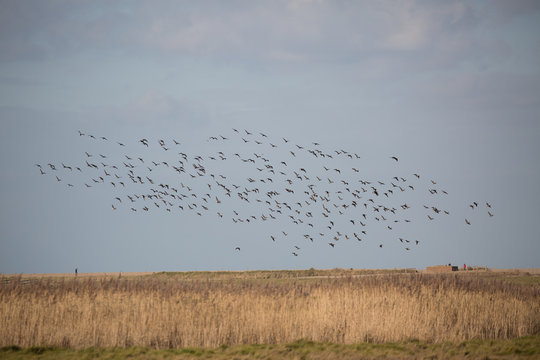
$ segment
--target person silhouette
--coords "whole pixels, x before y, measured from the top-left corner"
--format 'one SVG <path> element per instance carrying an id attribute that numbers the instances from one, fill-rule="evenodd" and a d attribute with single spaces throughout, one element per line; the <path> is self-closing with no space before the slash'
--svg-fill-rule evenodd
<path id="1" fill-rule="evenodd" d="M 79 275 L 78 274 L 78 270 L 79 269 L 75 268 L 75 276 Z"/>

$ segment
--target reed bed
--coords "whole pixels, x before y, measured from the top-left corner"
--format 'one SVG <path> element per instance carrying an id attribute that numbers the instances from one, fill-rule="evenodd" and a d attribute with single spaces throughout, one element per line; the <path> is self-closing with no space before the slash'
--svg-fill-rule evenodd
<path id="1" fill-rule="evenodd" d="M 144 346 L 152 348 L 215 347 L 222 345 L 290 343 L 299 339 L 347 344 L 365 342 L 392 342 L 414 339 L 430 342 L 459 341 L 474 339 L 509 339 L 540 334 L 540 290 L 538 286 L 527 286 L 480 278 L 451 275 L 403 274 L 304 280 L 268 281 L 264 280 L 184 281 L 172 278 L 153 277 L 130 280 L 116 278 L 102 279 L 85 279 L 35 280 L 29 283 L 16 278 L 0 280 L 0 346 L 15 345 L 23 347 L 38 346 L 54 346 L 75 348 Z"/>

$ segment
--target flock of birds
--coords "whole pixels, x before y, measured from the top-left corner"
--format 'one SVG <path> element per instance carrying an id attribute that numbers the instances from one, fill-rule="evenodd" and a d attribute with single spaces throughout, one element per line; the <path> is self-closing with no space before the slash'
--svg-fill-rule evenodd
<path id="1" fill-rule="evenodd" d="M 164 211 L 169 212 L 189 212 L 196 216 L 208 216 L 220 221 L 231 221 L 236 224 L 251 224 L 259 222 L 291 222 L 298 231 L 293 235 L 283 227 L 273 226 L 267 240 L 276 242 L 291 238 L 295 244 L 289 249 L 293 256 L 301 255 L 302 241 L 322 243 L 332 248 L 347 240 L 362 242 L 370 240 L 370 230 L 376 226 L 390 232 L 388 237 L 409 251 L 421 241 L 398 235 L 399 229 L 414 221 L 435 221 L 438 217 L 450 215 L 450 211 L 440 205 L 449 193 L 433 180 L 426 181 L 417 173 L 376 180 L 366 179 L 360 164 L 362 158 L 359 154 L 340 149 L 325 152 L 319 143 L 313 142 L 306 146 L 295 144 L 286 138 L 273 139 L 264 133 L 233 129 L 230 134 L 212 136 L 207 139 L 207 147 L 227 143 L 233 145 L 237 152 L 228 152 L 223 149 L 207 155 L 188 155 L 180 142 L 175 139 L 151 141 L 143 138 L 128 144 L 79 131 L 79 137 L 113 145 L 117 150 L 110 154 L 85 151 L 82 160 L 76 164 L 52 163 L 36 164 L 41 176 L 54 176 L 57 182 L 71 188 L 85 189 L 105 187 L 115 192 L 110 206 L 113 211 L 121 209 L 134 212 Z M 423 193 L 432 202 L 419 204 L 423 219 L 413 219 L 410 210 L 413 205 L 404 199 L 418 198 L 415 193 Z M 470 202 L 471 211 L 475 212 L 484 207 L 489 218 L 494 217 L 490 203 Z M 396 155 L 385 159 L 390 165 L 400 163 Z M 147 158 L 157 153 L 167 155 L 158 160 Z M 464 219 L 465 226 L 471 225 L 471 216 Z M 383 248 L 383 242 L 378 238 L 377 247 Z M 241 251 L 240 246 L 235 246 L 234 251 Z"/>

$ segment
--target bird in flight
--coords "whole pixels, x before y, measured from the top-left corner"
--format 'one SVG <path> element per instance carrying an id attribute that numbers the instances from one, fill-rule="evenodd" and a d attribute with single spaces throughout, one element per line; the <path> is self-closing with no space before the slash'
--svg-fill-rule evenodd
<path id="1" fill-rule="evenodd" d="M 129 141 L 119 142 L 109 137 L 117 152 L 119 144 L 127 151 L 114 154 L 94 149 L 82 155 L 81 163 L 86 162 L 89 169 L 82 172 L 81 167 L 63 165 L 57 168 L 52 164 L 47 175 L 39 165 L 40 173 L 46 178 L 53 172 L 52 179 L 66 185 L 74 174 L 84 179 L 78 183 L 84 191 L 97 191 L 104 182 L 115 192 L 111 206 L 113 210 L 130 209 L 136 214 L 150 209 L 144 201 L 150 201 L 154 210 L 176 211 L 183 216 L 210 214 L 221 219 L 232 211 L 232 221 L 239 226 L 260 221 L 275 222 L 274 235 L 267 235 L 277 246 L 282 243 L 281 239 L 295 239 L 301 229 L 305 239 L 316 242 L 310 231 L 324 239 L 325 227 L 336 233 L 328 236 L 327 244 L 334 249 L 338 241 L 356 238 L 359 244 L 369 243 L 368 228 L 377 221 L 389 230 L 400 233 L 402 224 L 414 222 L 414 210 L 410 216 L 401 216 L 406 211 L 421 208 L 423 196 L 428 196 L 437 203 L 423 206 L 430 212 L 419 214 L 423 221 L 436 223 L 439 214 L 450 214 L 436 196 L 448 193 L 441 189 L 428 189 L 429 193 L 424 195 L 421 182 L 409 181 L 419 179 L 420 168 L 410 176 L 394 176 L 395 181 L 389 178 L 359 179 L 360 173 L 368 176 L 358 154 L 340 149 L 325 149 L 317 142 L 305 142 L 306 146 L 300 146 L 292 139 L 282 137 L 283 143 L 279 139 L 258 131 L 250 132 L 241 128 L 211 138 L 211 146 L 236 146 L 230 153 L 235 156 L 227 156 L 227 148 L 216 148 L 197 155 L 178 152 L 179 157 L 160 151 L 183 145 L 177 139 L 171 139 L 173 145 L 167 149 L 165 140 L 134 139 L 135 144 L 140 143 L 149 148 L 149 154 L 133 153 Z M 243 180 L 230 180 L 234 176 L 221 171 L 236 172 L 239 167 L 227 166 L 235 157 L 250 173 L 238 172 Z M 234 201 L 259 205 L 249 214 L 233 205 Z M 398 194 L 414 190 L 418 203 L 412 198 L 405 205 Z M 420 244 L 418 240 L 399 239 L 407 251 L 414 247 L 404 243 Z M 286 221 L 295 224 L 285 232 L 277 221 Z M 356 216 L 351 211 L 363 206 L 365 213 Z M 349 167 L 338 162 L 342 159 L 356 162 Z M 331 170 L 334 176 L 325 180 L 322 174 Z M 489 217 L 493 217 L 490 203 L 485 202 Z M 108 161 L 93 164 L 88 161 L 98 158 Z M 298 256 L 300 247 L 294 244 L 293 256 Z M 399 157 L 383 155 L 382 159 L 389 158 L 397 162 Z M 223 161 L 223 166 L 214 167 L 205 159 L 210 159 L 214 165 Z M 103 181 L 107 177 L 116 178 L 124 181 Z M 470 207 L 475 210 L 479 203 L 473 202 Z M 173 171 L 175 178 L 162 172 Z M 181 189 L 176 189 L 174 183 L 181 183 Z M 150 151 L 158 148 L 162 155 Z M 432 187 L 437 183 L 433 181 L 426 181 Z M 466 225 L 471 225 L 470 219 L 465 219 Z M 383 243 L 373 245 L 383 249 Z M 80 136 L 91 136 L 79 131 Z M 241 251 L 239 245 L 234 250 Z"/>

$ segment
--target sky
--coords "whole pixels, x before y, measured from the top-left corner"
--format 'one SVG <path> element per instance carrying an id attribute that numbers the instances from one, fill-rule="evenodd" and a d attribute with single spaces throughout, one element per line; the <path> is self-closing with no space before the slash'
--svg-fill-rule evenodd
<path id="1" fill-rule="evenodd" d="M 508 268 L 540 267 L 540 238 L 536 227 L 540 214 L 540 4 L 536 1 L 166 1 L 0 1 L 0 199 L 0 273 L 104 272 L 340 268 L 417 268 L 446 263 Z M 135 195 L 160 194 L 161 198 L 128 200 Z M 129 179 L 130 170 L 145 182 Z"/>

